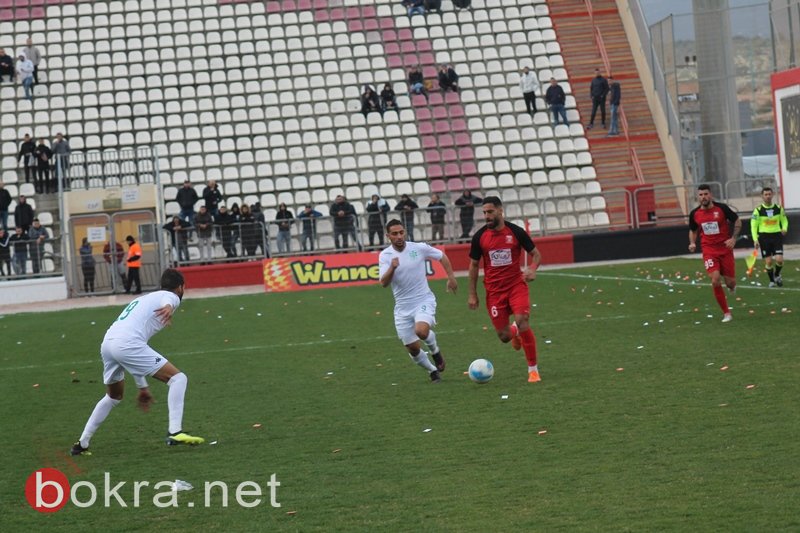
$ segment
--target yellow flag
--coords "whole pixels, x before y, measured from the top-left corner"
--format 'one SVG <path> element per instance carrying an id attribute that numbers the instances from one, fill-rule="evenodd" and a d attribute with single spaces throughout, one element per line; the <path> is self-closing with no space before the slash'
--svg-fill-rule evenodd
<path id="1" fill-rule="evenodd" d="M 752 254 L 746 257 L 745 260 L 747 267 L 747 276 L 751 276 L 757 260 L 757 250 L 753 250 Z"/>

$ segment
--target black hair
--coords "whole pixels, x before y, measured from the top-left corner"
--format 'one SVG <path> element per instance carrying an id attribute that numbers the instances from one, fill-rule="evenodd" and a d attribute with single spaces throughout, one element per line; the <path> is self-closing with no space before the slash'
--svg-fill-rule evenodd
<path id="1" fill-rule="evenodd" d="M 767 191 L 772 192 L 773 192 L 773 190 L 772 188 L 767 186 L 762 188 L 762 194 Z"/>
<path id="2" fill-rule="evenodd" d="M 488 196 L 483 200 L 483 204 L 490 204 L 496 207 L 502 207 L 502 202 L 499 197 L 495 196 Z"/>
<path id="3" fill-rule="evenodd" d="M 129 235 L 125 238 L 126 242 L 135 242 L 135 240 L 133 236 Z"/>
<path id="4" fill-rule="evenodd" d="M 385 226 L 387 234 L 389 233 L 389 228 L 394 226 L 399 225 L 405 228 L 404 224 L 399 220 L 397 219 L 390 219 Z"/>
<path id="5" fill-rule="evenodd" d="M 705 184 L 701 184 L 696 188 L 699 190 L 705 190 L 710 191 L 711 189 L 709 185 L 704 183 Z"/>
<path id="6" fill-rule="evenodd" d="M 185 283 L 183 275 L 176 269 L 169 268 L 163 272 L 160 281 L 160 288 L 164 290 L 173 291 Z"/>

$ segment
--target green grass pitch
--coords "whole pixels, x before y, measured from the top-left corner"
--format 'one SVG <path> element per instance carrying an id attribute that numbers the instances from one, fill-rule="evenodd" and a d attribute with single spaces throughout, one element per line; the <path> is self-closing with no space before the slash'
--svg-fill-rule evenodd
<path id="1" fill-rule="evenodd" d="M 167 387 L 154 381 L 151 388 L 158 402 L 147 415 L 135 409 L 133 380 L 127 379 L 127 397 L 94 436 L 91 457 L 68 458 L 67 452 L 103 391 L 98 350 L 104 332 L 121 307 L 4 316 L 0 318 L 3 458 L 0 468 L 0 530 L 134 531 L 143 529 L 217 531 L 772 531 L 800 529 L 800 425 L 798 421 L 800 358 L 800 277 L 791 265 L 785 270 L 785 289 L 769 289 L 744 282 L 731 301 L 735 321 L 724 325 L 699 260 L 676 260 L 541 272 L 531 288 L 542 383 L 528 385 L 524 355 L 497 341 L 485 309 L 468 311 L 466 278 L 455 296 L 445 293 L 443 281 L 433 284 L 439 303 L 437 332 L 448 365 L 441 384 L 435 385 L 409 359 L 393 331 L 391 290 L 373 287 L 185 300 L 171 326 L 151 343 L 189 376 L 184 426 L 208 440 L 195 448 L 166 446 Z M 101 490 L 97 505 L 81 509 L 69 503 L 56 514 L 40 514 L 27 505 L 24 484 L 33 470 L 48 466 L 64 471 L 72 483 L 89 480 Z M 142 488 L 140 506 L 133 509 L 133 481 L 188 480 L 196 489 L 178 494 L 178 508 L 156 508 L 151 501 L 157 490 Z M 255 481 L 264 492 L 273 472 L 280 483 L 273 508 L 268 496 L 255 508 L 240 508 L 232 495 L 239 482 Z M 463 373 L 478 356 L 491 359 L 497 372 L 489 384 L 474 385 Z M 104 473 L 115 483 L 127 481 L 119 493 L 129 507 L 101 505 Z M 221 507 L 219 492 L 205 508 L 203 483 L 220 480 L 229 484 L 229 508 Z"/>

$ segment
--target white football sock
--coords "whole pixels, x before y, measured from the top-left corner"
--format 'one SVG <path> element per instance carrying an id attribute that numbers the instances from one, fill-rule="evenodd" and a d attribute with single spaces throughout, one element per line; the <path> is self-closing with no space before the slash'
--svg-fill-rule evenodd
<path id="1" fill-rule="evenodd" d="M 84 430 L 80 438 L 80 445 L 84 448 L 88 448 L 90 443 L 91 438 L 115 406 L 119 404 L 121 400 L 117 400 L 113 399 L 106 394 L 98 402 L 88 420 Z"/>
<path id="2" fill-rule="evenodd" d="M 538 365 L 529 366 L 531 365 L 528 366 L 528 371 L 530 372 L 534 371 L 538 372 Z"/>
<path id="3" fill-rule="evenodd" d="M 439 348 L 436 340 L 436 336 L 433 330 L 430 328 L 428 336 L 424 341 L 430 349 L 430 353 L 434 354 L 439 352 Z"/>
<path id="4" fill-rule="evenodd" d="M 182 431 L 182 420 L 184 405 L 184 397 L 188 382 L 188 378 L 184 373 L 180 372 L 172 377 L 167 383 L 169 387 L 168 394 L 169 428 L 169 433 L 172 434 Z"/>
<path id="5" fill-rule="evenodd" d="M 418 365 L 424 368 L 430 372 L 437 371 L 436 367 L 432 364 L 428 357 L 428 355 L 425 351 L 421 350 L 419 354 L 416 356 L 409 354 L 413 361 Z"/>

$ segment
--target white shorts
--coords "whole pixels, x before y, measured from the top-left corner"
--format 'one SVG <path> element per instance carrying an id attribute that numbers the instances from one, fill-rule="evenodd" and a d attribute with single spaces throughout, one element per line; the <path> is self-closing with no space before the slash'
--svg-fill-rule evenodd
<path id="1" fill-rule="evenodd" d="M 167 359 L 147 345 L 139 346 L 121 346 L 112 340 L 103 342 L 101 346 L 101 357 L 104 365 L 103 374 L 103 381 L 106 386 L 123 380 L 126 369 L 132 375 L 137 377 L 150 376 L 154 374 L 168 363 Z"/>
<path id="2" fill-rule="evenodd" d="M 429 324 L 431 327 L 435 325 L 436 301 L 432 299 L 421 302 L 416 308 L 395 309 L 394 315 L 397 334 L 404 345 L 408 345 L 420 340 L 415 331 L 415 323 L 422 322 Z"/>

